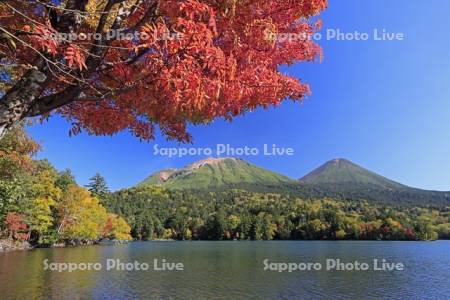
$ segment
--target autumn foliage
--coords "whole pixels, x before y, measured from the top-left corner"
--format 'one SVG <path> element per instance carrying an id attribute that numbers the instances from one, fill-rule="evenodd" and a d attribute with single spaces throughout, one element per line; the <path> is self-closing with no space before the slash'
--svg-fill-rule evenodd
<path id="1" fill-rule="evenodd" d="M 9 237 L 12 239 L 20 241 L 24 241 L 28 239 L 29 237 L 29 233 L 25 231 L 27 230 L 28 226 L 24 223 L 23 216 L 17 213 L 8 213 L 4 222 L 5 227 Z"/>
<path id="2" fill-rule="evenodd" d="M 3 239 L 15 242 L 21 242 L 26 241 L 33 245 L 42 246 L 50 246 L 56 243 L 65 243 L 69 244 L 95 242 L 105 238 L 123 240 L 131 240 L 130 227 L 125 220 L 117 215 L 109 213 L 106 208 L 102 205 L 96 195 L 77 185 L 70 171 L 57 172 L 47 160 L 36 160 L 31 157 L 37 150 L 37 145 L 25 131 L 23 126 L 17 126 L 6 135 L 0 142 L 0 244 Z M 97 194 L 101 196 L 105 194 Z"/>
<path id="3" fill-rule="evenodd" d="M 24 124 L 20 124 L 20 125 L 12 129 L 9 135 L 0 140 L 0 169 L 3 170 L 0 175 L 0 178 L 11 177 L 14 172 L 18 170 L 31 170 L 33 166 L 31 156 L 35 154 L 40 149 L 40 145 L 29 137 L 24 130 Z"/>
<path id="4" fill-rule="evenodd" d="M 155 0 L 133 1 L 114 0 L 104 1 L 84 0 L 80 1 L 66 0 L 57 5 L 58 1 L 3 1 L 0 5 L 0 23 L 3 37 L 0 49 L 3 61 L 17 66 L 10 71 L 16 82 L 24 81 L 34 67 L 47 78 L 29 92 L 36 96 L 21 114 L 20 118 L 49 114 L 56 110 L 73 123 L 72 134 L 85 130 L 91 134 L 110 135 L 127 128 L 136 136 L 145 139 L 152 139 L 158 126 L 167 137 L 187 142 L 191 138 L 186 131 L 187 124 L 206 124 L 217 118 L 231 119 L 236 116 L 261 107 L 277 106 L 285 99 L 299 101 L 310 93 L 309 87 L 297 79 L 278 72 L 279 66 L 302 61 L 315 61 L 321 54 L 321 48 L 308 38 L 282 41 L 269 38 L 285 32 L 311 37 L 321 24 L 312 18 L 326 8 L 328 0 Z M 131 34 L 134 38 L 111 38 L 111 32 Z M 0 125 L 15 118 L 8 114 L 3 120 L 0 107 Z M 61 38 L 61 33 L 72 33 L 79 38 Z M 6 97 L 18 86 L 11 85 Z"/>

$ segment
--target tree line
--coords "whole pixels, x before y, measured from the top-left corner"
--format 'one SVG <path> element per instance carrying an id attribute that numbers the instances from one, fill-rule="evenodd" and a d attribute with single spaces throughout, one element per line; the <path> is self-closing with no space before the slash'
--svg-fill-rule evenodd
<path id="1" fill-rule="evenodd" d="M 448 239 L 450 235 L 449 207 L 436 208 L 422 207 L 376 205 L 367 201 L 338 200 L 329 198 L 315 199 L 307 199 L 288 194 L 270 193 L 262 193 L 240 190 L 217 191 L 213 192 L 201 191 L 178 191 L 168 190 L 157 187 L 144 187 L 124 190 L 111 194 L 104 200 L 105 205 L 113 212 L 125 218 L 130 223 L 132 238 L 145 240 L 158 239 L 195 240 L 321 240 L 325 239 L 338 240 L 421 240 Z"/>

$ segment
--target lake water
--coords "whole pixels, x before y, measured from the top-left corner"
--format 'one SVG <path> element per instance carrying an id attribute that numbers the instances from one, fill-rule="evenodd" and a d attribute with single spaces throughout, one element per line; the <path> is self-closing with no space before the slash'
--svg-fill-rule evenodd
<path id="1" fill-rule="evenodd" d="M 89 246 L 72 248 L 46 249 L 0 254 L 0 299 L 231 299 L 319 299 L 323 298 L 346 299 L 450 299 L 450 241 L 425 242 L 305 241 L 275 241 L 271 242 L 139 242 L 116 246 Z M 281 262 L 304 263 L 318 263 L 322 265 L 322 270 L 283 272 L 264 270 L 265 263 Z M 46 258 L 48 263 L 99 263 L 102 270 L 63 272 L 44 270 Z M 369 271 L 348 271 L 326 270 L 326 259 L 338 259 L 346 263 L 356 261 L 370 265 Z M 118 259 L 125 264 L 136 261 L 150 265 L 149 271 L 135 271 L 107 270 L 107 259 Z M 384 259 L 391 263 L 400 263 L 404 265 L 404 271 L 373 271 L 373 259 Z M 157 271 L 153 269 L 155 258 L 161 268 L 163 261 L 181 263 L 185 266 L 183 271 Z"/>

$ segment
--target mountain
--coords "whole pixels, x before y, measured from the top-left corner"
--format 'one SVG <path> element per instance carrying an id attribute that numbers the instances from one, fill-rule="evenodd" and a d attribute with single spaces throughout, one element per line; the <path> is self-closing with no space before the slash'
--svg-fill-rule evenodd
<path id="1" fill-rule="evenodd" d="M 282 184 L 294 184 L 295 182 L 287 177 L 259 167 L 237 158 L 209 158 L 194 163 L 181 169 L 168 169 L 160 171 L 152 175 L 137 186 L 139 187 L 146 186 L 160 186 L 172 189 L 205 189 L 236 188 L 249 186 L 256 187 L 264 187 Z"/>
<path id="2" fill-rule="evenodd" d="M 317 185 L 334 185 L 338 184 L 345 185 L 350 184 L 365 185 L 387 190 L 392 189 L 404 189 L 408 187 L 379 175 L 353 163 L 348 160 L 339 158 L 329 161 L 300 179 L 301 183 Z"/>
<path id="3" fill-rule="evenodd" d="M 310 198 L 322 198 L 327 197 L 335 199 L 365 200 L 382 204 L 397 205 L 446 206 L 450 205 L 450 192 L 428 191 L 410 187 L 391 180 L 366 169 L 345 159 L 334 159 L 326 163 L 297 181 L 277 173 L 259 167 L 237 158 L 210 158 L 196 162 L 181 169 L 168 169 L 157 172 L 140 183 L 137 187 L 160 186 L 168 189 L 183 190 L 213 191 L 231 189 L 240 189 L 254 192 L 287 194 L 305 199 Z"/>
<path id="4" fill-rule="evenodd" d="M 361 199 L 379 203 L 400 204 L 427 205 L 450 205 L 450 192 L 429 191 L 410 187 L 391 180 L 366 169 L 351 162 L 345 159 L 333 159 L 316 169 L 299 180 L 300 185 L 308 188 L 328 197 L 360 200 Z"/>

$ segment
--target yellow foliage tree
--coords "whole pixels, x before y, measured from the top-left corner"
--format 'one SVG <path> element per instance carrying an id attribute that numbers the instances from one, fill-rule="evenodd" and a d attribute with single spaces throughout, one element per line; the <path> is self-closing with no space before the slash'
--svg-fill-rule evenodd
<path id="1" fill-rule="evenodd" d="M 102 206 L 96 198 L 92 197 L 89 191 L 74 185 L 71 185 L 63 195 L 62 200 L 59 204 L 60 222 L 59 233 L 62 239 L 67 240 L 96 240 L 102 237 L 104 232 L 104 227 L 106 223 L 108 216 L 106 209 Z"/>
<path id="2" fill-rule="evenodd" d="M 108 236 L 117 240 L 123 241 L 127 241 L 132 240 L 132 238 L 130 234 L 131 230 L 131 228 L 124 219 L 114 214 L 109 214 L 107 224 L 110 224 L 111 227 Z"/>
<path id="3" fill-rule="evenodd" d="M 163 236 L 162 238 L 165 239 L 173 239 L 175 235 L 175 232 L 170 228 L 166 228 L 168 229 L 164 229 Z"/>
<path id="4" fill-rule="evenodd" d="M 55 174 L 49 169 L 45 169 L 36 173 L 33 188 L 35 199 L 30 204 L 31 206 L 28 211 L 27 216 L 27 222 L 30 226 L 30 230 L 33 230 L 41 234 L 48 230 L 53 224 L 52 209 L 61 198 L 62 192 L 55 184 Z"/>

